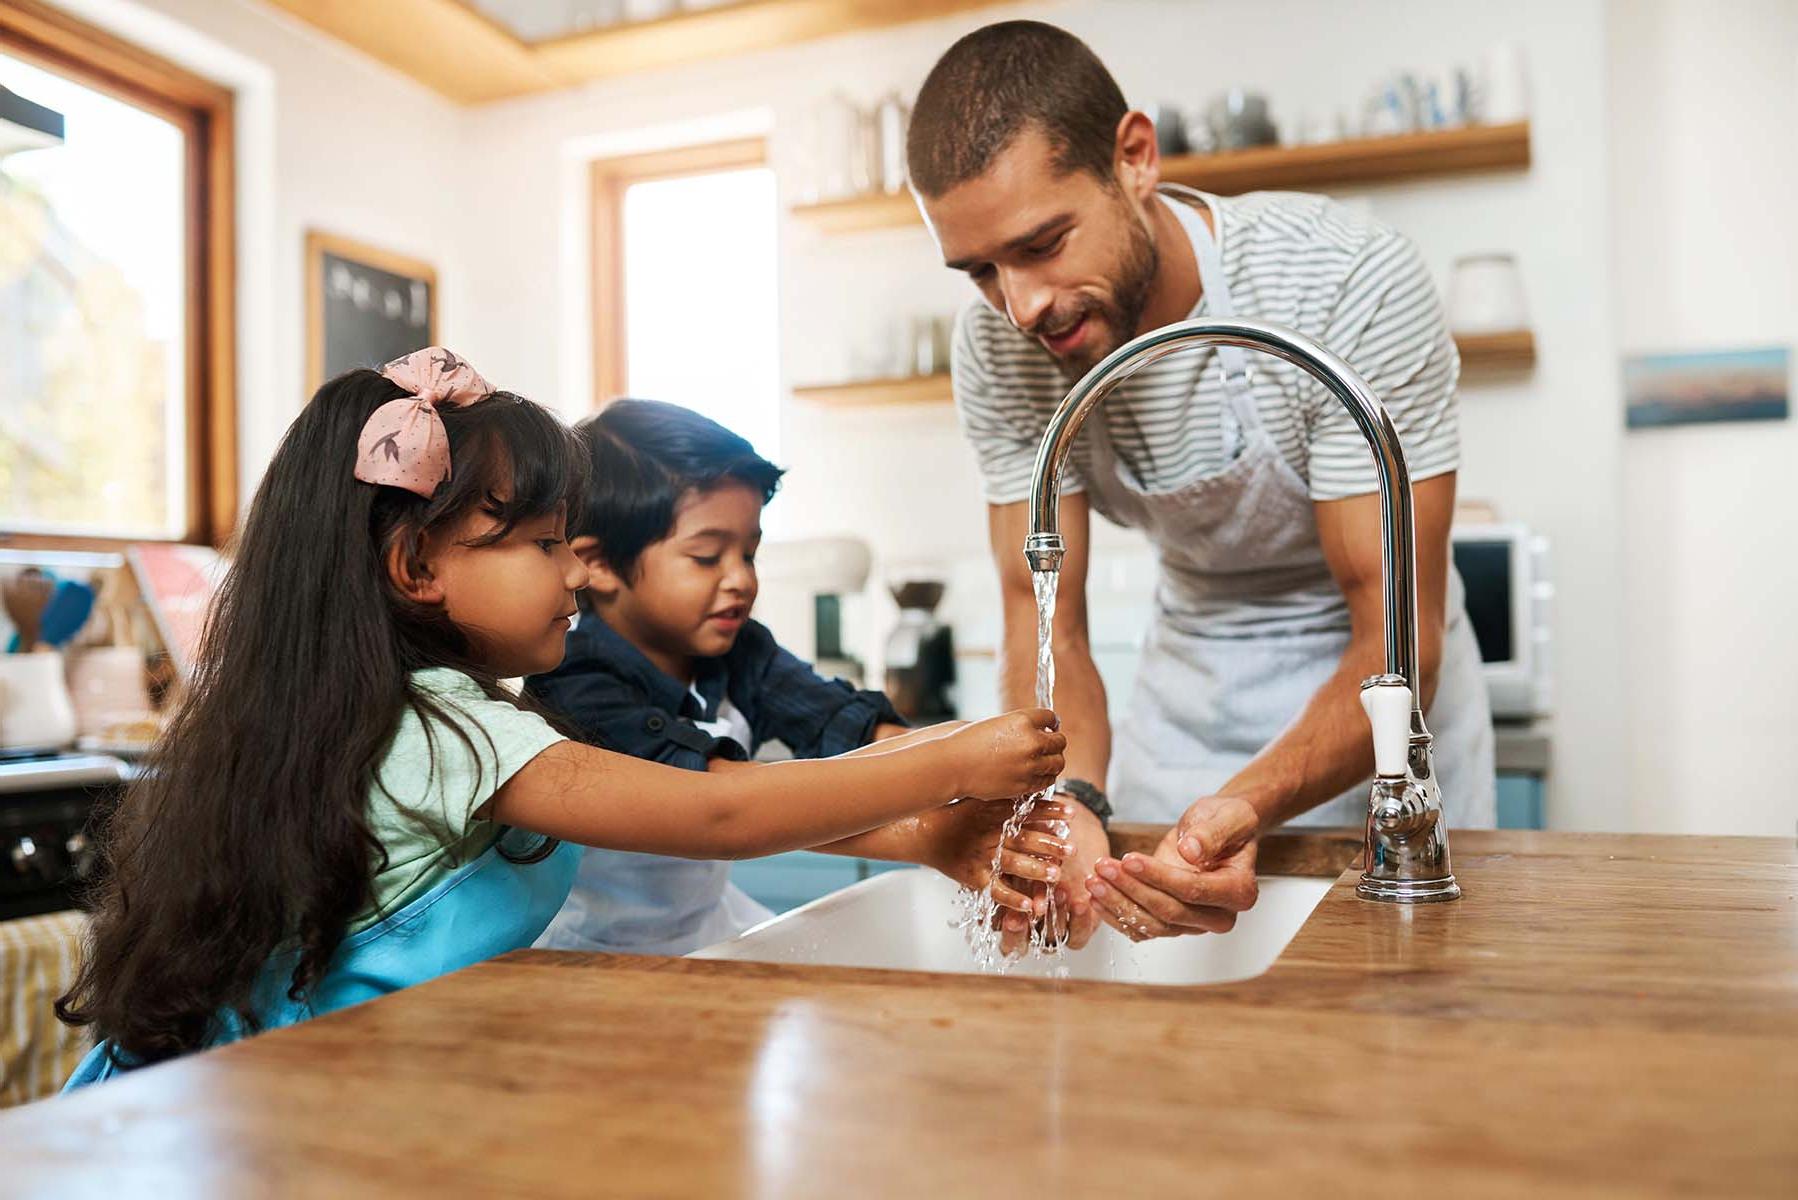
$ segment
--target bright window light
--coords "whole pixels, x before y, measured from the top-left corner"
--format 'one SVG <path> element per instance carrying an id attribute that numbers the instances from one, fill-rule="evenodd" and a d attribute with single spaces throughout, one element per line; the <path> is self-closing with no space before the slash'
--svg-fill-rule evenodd
<path id="1" fill-rule="evenodd" d="M 186 179 L 184 134 L 165 119 L 0 53 L 0 84 L 65 116 L 65 142 L 0 157 L 0 521 L 8 530 L 178 538 L 186 527 L 185 409 L 187 362 Z"/>
<path id="2" fill-rule="evenodd" d="M 628 393 L 635 397 L 666 401 L 694 409 L 746 437 L 763 457 L 779 462 L 779 369 L 775 185 L 771 170 L 756 168 L 647 181 L 629 186 L 624 198 L 623 223 Z"/>

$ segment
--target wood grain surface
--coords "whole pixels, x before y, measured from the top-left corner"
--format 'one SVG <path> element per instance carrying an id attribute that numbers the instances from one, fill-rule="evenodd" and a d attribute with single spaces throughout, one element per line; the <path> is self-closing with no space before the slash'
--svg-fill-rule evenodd
<path id="1" fill-rule="evenodd" d="M 366 1005 L 0 1117 L 1 1191 L 69 1196 L 216 1195 L 995 1196 L 1371 1195 L 1798 1195 L 1798 854 L 1790 840 L 1456 832 L 1455 865 L 1467 895 L 1456 904 L 1402 908 L 1357 901 L 1346 871 L 1273 968 L 1258 979 L 1213 987 L 1168 988 L 522 951 Z"/>

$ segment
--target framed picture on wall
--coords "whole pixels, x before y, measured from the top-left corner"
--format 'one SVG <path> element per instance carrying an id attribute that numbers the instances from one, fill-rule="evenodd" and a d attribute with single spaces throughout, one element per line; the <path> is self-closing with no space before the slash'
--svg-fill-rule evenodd
<path id="1" fill-rule="evenodd" d="M 1789 349 L 1783 346 L 1635 356 L 1624 359 L 1624 377 L 1627 407 L 1626 425 L 1631 429 L 1714 422 L 1784 420 L 1789 416 L 1788 385 L 1790 366 Z"/>
<path id="2" fill-rule="evenodd" d="M 436 272 L 428 263 L 317 230 L 306 233 L 305 246 L 307 322 L 307 390 L 310 395 L 323 381 L 356 367 L 376 367 L 437 340 Z"/>

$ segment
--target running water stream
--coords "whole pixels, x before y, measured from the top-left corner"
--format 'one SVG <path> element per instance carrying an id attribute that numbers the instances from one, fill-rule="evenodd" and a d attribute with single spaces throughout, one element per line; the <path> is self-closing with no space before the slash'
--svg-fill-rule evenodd
<path id="1" fill-rule="evenodd" d="M 964 933 L 980 969 L 1004 972 L 1014 962 L 1001 952 L 996 918 L 1001 911 L 993 900 L 991 882 L 980 892 L 964 890 L 961 894 L 961 914 L 955 923 Z M 1052 636 L 1060 571 L 1056 570 L 1032 572 L 1037 611 L 1036 707 L 1053 707 L 1055 672 Z M 1053 885 L 1043 889 L 1047 910 L 1032 921 L 1027 955 L 1049 957 L 1060 954 L 1066 942 L 1066 928 L 1058 930 Z M 1003 845 L 1023 829 L 1036 805 L 1048 798 L 1048 789 L 1019 798 L 1003 826 L 991 868 L 992 878 L 999 875 Z M 1066 836 L 1066 829 L 1057 829 L 1057 836 Z"/>

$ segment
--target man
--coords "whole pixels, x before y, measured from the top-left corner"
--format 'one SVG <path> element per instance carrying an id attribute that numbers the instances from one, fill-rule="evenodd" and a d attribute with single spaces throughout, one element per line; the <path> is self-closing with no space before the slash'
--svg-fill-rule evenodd
<path id="1" fill-rule="evenodd" d="M 1058 711 L 1070 740 L 1063 790 L 1095 811 L 1075 822 L 1076 855 L 1060 891 L 1081 943 L 1102 918 L 1133 938 L 1229 929 L 1255 898 L 1255 839 L 1281 822 L 1360 824 L 1373 754 L 1357 687 L 1384 669 L 1381 523 L 1373 459 L 1347 411 L 1301 369 L 1267 356 L 1208 349 L 1165 358 L 1117 387 L 1083 427 L 1063 479 L 1059 522 L 1067 544 L 1054 637 Z M 959 417 L 985 477 L 992 547 L 1005 595 L 1001 700 L 1012 707 L 1033 696 L 1035 600 L 1023 553 L 1032 462 L 1048 419 L 1073 381 L 1133 336 L 1181 320 L 1239 314 L 1305 332 L 1353 364 L 1386 404 L 1406 449 L 1415 495 L 1421 681 L 1450 823 L 1490 826 L 1494 808 L 1492 733 L 1478 655 L 1448 551 L 1458 460 L 1457 355 L 1430 278 L 1415 248 L 1399 234 L 1319 196 L 1269 192 L 1225 199 L 1161 185 L 1155 131 L 1084 43 L 1052 25 L 1015 20 L 983 28 L 957 42 L 931 70 L 915 105 L 907 150 L 913 188 L 947 265 L 967 274 L 981 294 L 959 317 L 951 365 Z M 1087 639 L 1085 589 L 1090 511 L 1145 532 L 1160 554 L 1160 581 L 1127 718 L 1114 735 Z M 1102 824 L 1106 779 L 1123 816 L 1178 822 L 1152 856 L 1111 857 Z"/>

